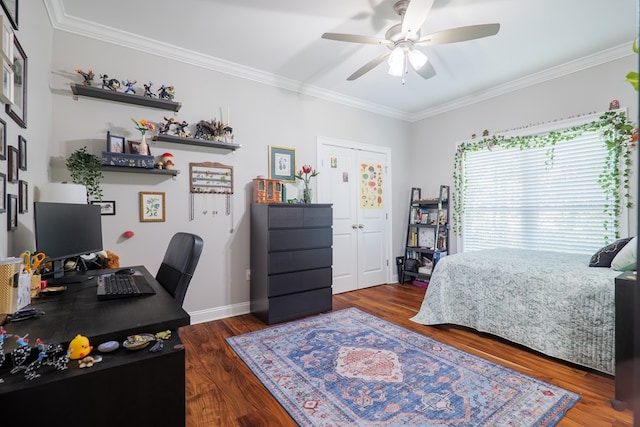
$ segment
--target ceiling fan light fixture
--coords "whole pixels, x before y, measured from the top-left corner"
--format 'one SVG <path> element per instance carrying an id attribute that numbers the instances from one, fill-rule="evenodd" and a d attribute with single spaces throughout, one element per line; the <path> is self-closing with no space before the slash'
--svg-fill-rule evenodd
<path id="1" fill-rule="evenodd" d="M 423 67 L 429 59 L 422 52 L 415 49 L 412 49 L 408 54 L 408 59 L 412 66 L 416 71 Z"/>
<path id="2" fill-rule="evenodd" d="M 398 77 L 402 75 L 404 71 L 405 65 L 405 50 L 401 47 L 395 47 L 388 59 L 389 69 L 388 74 Z"/>

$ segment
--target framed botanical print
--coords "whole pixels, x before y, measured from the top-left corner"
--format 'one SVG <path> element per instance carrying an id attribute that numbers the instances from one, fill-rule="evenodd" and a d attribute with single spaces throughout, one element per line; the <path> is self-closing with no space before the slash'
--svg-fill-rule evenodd
<path id="1" fill-rule="evenodd" d="M 29 202 L 28 197 L 28 182 L 21 180 L 19 180 L 19 213 L 28 213 L 28 206 Z"/>
<path id="2" fill-rule="evenodd" d="M 14 37 L 14 56 L 12 68 L 13 74 L 13 90 L 12 88 L 13 103 L 5 105 L 5 109 L 7 113 L 20 127 L 27 128 L 27 57 L 18 40 Z"/>
<path id="3" fill-rule="evenodd" d="M 9 145 L 8 150 L 8 182 L 13 183 L 17 183 L 18 181 L 19 154 L 17 148 Z"/>
<path id="4" fill-rule="evenodd" d="M 17 229 L 18 223 L 18 200 L 16 195 L 9 194 L 7 197 L 7 209 L 8 213 L 7 218 L 7 230 L 10 231 Z"/>
<path id="5" fill-rule="evenodd" d="M 21 135 L 18 138 L 19 165 L 19 169 L 25 171 L 27 170 L 27 143 L 25 138 Z"/>
<path id="6" fill-rule="evenodd" d="M 269 146 L 269 179 L 275 179 L 288 182 L 295 182 L 295 149 L 282 147 Z"/>
<path id="7" fill-rule="evenodd" d="M 139 206 L 140 222 L 165 222 L 165 192 L 139 192 Z"/>
<path id="8" fill-rule="evenodd" d="M 0 3 L 12 27 L 16 30 L 18 30 L 18 4 L 19 0 L 0 0 Z"/>

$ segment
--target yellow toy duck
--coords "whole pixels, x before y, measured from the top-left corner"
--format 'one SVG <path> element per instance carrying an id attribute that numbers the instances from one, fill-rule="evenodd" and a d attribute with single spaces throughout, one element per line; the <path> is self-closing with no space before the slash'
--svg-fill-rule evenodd
<path id="1" fill-rule="evenodd" d="M 79 334 L 69 343 L 70 359 L 76 360 L 77 359 L 82 359 L 89 355 L 94 347 L 90 345 L 88 338 Z"/>

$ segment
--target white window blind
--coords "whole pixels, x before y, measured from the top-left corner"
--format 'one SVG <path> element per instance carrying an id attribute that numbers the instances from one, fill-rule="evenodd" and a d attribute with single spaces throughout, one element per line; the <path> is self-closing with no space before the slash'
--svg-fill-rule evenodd
<path id="1" fill-rule="evenodd" d="M 463 171 L 466 182 L 463 243 L 463 250 L 467 251 L 503 247 L 521 248 L 591 254 L 604 245 L 605 239 L 610 242 L 616 239 L 611 217 L 605 210 L 606 194 L 598 182 L 598 177 L 603 171 L 607 148 L 601 136 L 593 131 L 569 141 L 556 142 L 553 160 L 549 165 L 548 148 L 508 149 L 497 148 L 472 152 L 467 152 Z M 607 230 L 603 229 L 606 221 L 609 225 Z"/>

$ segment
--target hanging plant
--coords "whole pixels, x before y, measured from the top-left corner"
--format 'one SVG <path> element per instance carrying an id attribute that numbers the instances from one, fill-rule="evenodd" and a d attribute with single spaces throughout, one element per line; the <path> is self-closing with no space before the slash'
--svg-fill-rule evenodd
<path id="1" fill-rule="evenodd" d="M 598 182 L 604 191 L 608 202 L 605 209 L 611 219 L 614 229 L 618 229 L 621 200 L 625 199 L 627 208 L 633 207 L 630 192 L 631 160 L 631 150 L 635 146 L 634 127 L 623 111 L 607 111 L 599 117 L 599 120 L 546 134 L 538 134 L 506 138 L 501 135 L 490 136 L 477 141 L 461 143 L 454 157 L 454 185 L 455 191 L 453 196 L 454 208 L 453 214 L 454 230 L 457 234 L 462 235 L 462 218 L 465 208 L 465 201 L 466 181 L 463 172 L 467 152 L 475 152 L 496 147 L 506 149 L 517 148 L 521 149 L 546 148 L 546 163 L 549 167 L 553 164 L 555 145 L 561 141 L 570 141 L 588 132 L 601 132 L 607 148 L 607 153 L 603 169 L 598 178 Z M 603 226 L 606 231 L 610 223 L 606 220 Z"/>
<path id="2" fill-rule="evenodd" d="M 73 182 L 77 184 L 81 184 L 86 187 L 88 196 L 100 201 L 102 200 L 102 191 L 100 185 L 103 176 L 101 171 L 102 167 L 101 159 L 93 154 L 87 152 L 86 146 L 74 151 L 66 160 L 66 166 L 70 173 Z"/>

